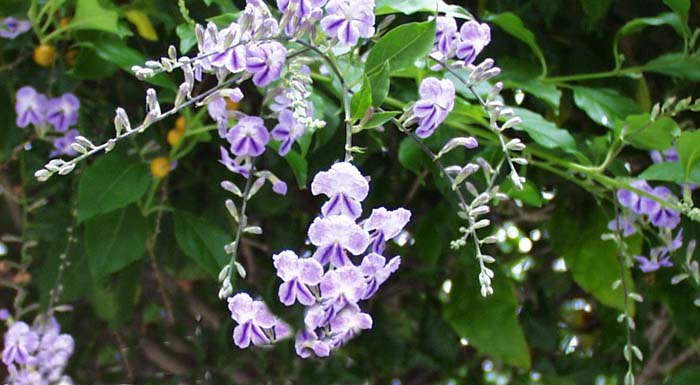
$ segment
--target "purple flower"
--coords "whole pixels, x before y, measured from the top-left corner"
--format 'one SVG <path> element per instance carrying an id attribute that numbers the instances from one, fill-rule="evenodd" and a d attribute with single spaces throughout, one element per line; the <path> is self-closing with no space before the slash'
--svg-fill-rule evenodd
<path id="1" fill-rule="evenodd" d="M 319 285 L 323 276 L 323 268 L 317 260 L 310 258 L 301 259 L 292 251 L 286 250 L 273 256 L 274 264 L 277 271 L 277 275 L 284 281 L 280 286 L 278 294 L 281 302 L 287 306 L 291 306 L 296 300 L 303 305 L 309 306 L 316 303 L 316 298 L 309 287 Z"/>
<path id="2" fill-rule="evenodd" d="M 459 35 L 457 25 L 455 19 L 449 15 L 445 15 L 436 17 L 436 28 L 435 45 L 434 50 L 440 53 L 443 58 L 447 58 L 451 53 L 457 41 L 458 43 Z"/>
<path id="3" fill-rule="evenodd" d="M 670 256 L 666 253 L 662 252 L 657 258 L 653 258 L 649 259 L 643 256 L 637 256 L 633 257 L 640 263 L 639 269 L 646 273 L 655 271 L 663 267 L 672 267 L 673 265 L 670 260 Z"/>
<path id="4" fill-rule="evenodd" d="M 354 255 L 360 255 L 366 250 L 369 243 L 369 234 L 357 224 L 349 217 L 341 215 L 336 215 L 323 218 L 316 218 L 307 231 L 311 243 L 318 248 L 313 255 L 323 266 L 329 262 L 336 267 L 340 267 L 353 264 L 345 252 L 346 250 Z"/>
<path id="5" fill-rule="evenodd" d="M 214 99 L 207 104 L 207 109 L 210 116 L 217 124 L 219 136 L 222 138 L 226 137 L 227 126 L 229 118 L 229 114 L 225 97 L 221 96 Z M 228 97 L 234 102 L 239 102 L 245 97 L 239 88 L 234 88 Z"/>
<path id="6" fill-rule="evenodd" d="M 305 17 L 311 14 L 313 10 L 321 7 L 325 4 L 327 0 L 277 0 L 277 4 L 278 8 L 281 12 L 287 12 L 291 7 L 294 11 L 296 16 L 301 17 Z"/>
<path id="7" fill-rule="evenodd" d="M 371 316 L 369 314 L 361 312 L 359 308 L 355 307 L 347 307 L 339 312 L 330 322 L 332 339 L 335 345 L 339 346 L 345 343 L 359 334 L 363 330 L 367 330 L 372 328 L 373 321 Z"/>
<path id="8" fill-rule="evenodd" d="M 617 198 L 619 203 L 623 206 L 629 209 L 636 214 L 646 214 L 653 210 L 656 203 L 653 199 L 641 196 L 631 191 L 624 189 L 617 190 Z M 639 180 L 631 183 L 630 185 L 635 188 L 646 192 L 651 193 L 652 189 L 645 180 Z"/>
<path id="9" fill-rule="evenodd" d="M 636 217 L 632 214 L 628 216 L 621 215 L 614 219 L 608 223 L 608 229 L 612 231 L 622 231 L 622 237 L 628 237 L 636 233 L 636 229 L 633 225 Z"/>
<path id="10" fill-rule="evenodd" d="M 671 147 L 671 148 L 664 150 L 661 152 L 655 150 L 650 152 L 650 157 L 654 163 L 669 162 L 679 162 L 679 156 L 675 147 Z"/>
<path id="11" fill-rule="evenodd" d="M 305 128 L 303 124 L 298 123 L 294 116 L 292 111 L 288 109 L 283 109 L 278 116 L 278 123 L 271 132 L 271 134 L 274 139 L 282 142 L 279 151 L 280 156 L 285 156 L 290 151 L 292 144 L 304 134 Z"/>
<path id="12" fill-rule="evenodd" d="M 33 87 L 29 86 L 24 86 L 17 91 L 16 96 L 16 103 L 15 108 L 17 115 L 16 123 L 18 127 L 26 127 L 30 124 L 37 126 L 41 125 L 45 123 L 46 117 L 47 99 L 45 95 L 37 93 Z"/>
<path id="13" fill-rule="evenodd" d="M 264 87 L 279 78 L 285 65 L 287 51 L 283 45 L 275 41 L 271 41 L 249 46 L 247 51 L 246 66 L 246 70 L 253 74 L 253 83 L 259 87 Z"/>
<path id="14" fill-rule="evenodd" d="M 47 122 L 53 125 L 58 132 L 63 132 L 67 131 L 69 127 L 76 124 L 78 120 L 78 113 L 80 106 L 80 102 L 78 98 L 71 93 L 66 93 L 60 97 L 51 99 L 48 101 L 46 109 L 46 118 Z"/>
<path id="15" fill-rule="evenodd" d="M 0 308 L 0 320 L 8 320 L 11 316 L 10 312 L 5 308 Z"/>
<path id="16" fill-rule="evenodd" d="M 239 44 L 242 33 L 239 25 L 231 22 L 230 26 L 218 32 L 216 36 L 216 42 L 212 41 L 212 34 L 206 33 L 204 41 L 204 52 L 213 54 L 203 62 L 205 69 L 210 65 L 219 68 L 225 68 L 230 72 L 235 73 L 243 71 L 246 67 L 246 50 L 245 46 Z"/>
<path id="17" fill-rule="evenodd" d="M 11 325 L 5 334 L 4 339 L 4 348 L 2 354 L 2 361 L 8 366 L 14 363 L 21 364 L 25 364 L 32 360 L 35 352 L 39 345 L 39 335 L 34 331 L 25 323 L 21 321 L 17 321 Z"/>
<path id="18" fill-rule="evenodd" d="M 490 42 L 491 37 L 489 25 L 471 20 L 462 25 L 460 32 L 460 38 L 457 46 L 456 53 L 459 58 L 464 60 L 466 66 L 467 65 L 472 64 L 478 55 Z"/>
<path id="19" fill-rule="evenodd" d="M 13 17 L 5 17 L 0 23 L 0 37 L 11 39 L 15 39 L 19 35 L 26 32 L 31 29 L 31 25 L 30 21 L 24 20 L 18 20 Z"/>
<path id="20" fill-rule="evenodd" d="M 319 340 L 317 333 L 311 330 L 306 329 L 299 332 L 295 340 L 295 349 L 298 355 L 303 358 L 307 358 L 310 357 L 312 352 L 319 357 L 326 357 L 330 355 L 331 345 L 330 341 L 326 340 Z"/>
<path id="21" fill-rule="evenodd" d="M 255 157 L 261 155 L 265 150 L 265 146 L 268 142 L 270 137 L 268 132 L 264 125 L 263 119 L 255 116 L 248 116 L 240 119 L 236 125 L 227 133 L 226 137 L 231 146 L 231 152 L 236 155 L 241 156 L 250 156 Z"/>
<path id="22" fill-rule="evenodd" d="M 330 170 L 318 173 L 314 178 L 311 185 L 311 190 L 314 195 L 326 195 L 330 199 L 322 207 L 322 212 L 324 216 L 333 215 L 347 215 L 353 218 L 359 217 L 362 213 L 361 202 L 367 197 L 369 190 L 369 184 L 367 180 L 354 165 L 348 162 L 340 162 L 333 165 Z"/>
<path id="23" fill-rule="evenodd" d="M 384 283 L 399 267 L 401 262 L 401 257 L 397 256 L 393 258 L 387 263 L 384 257 L 375 253 L 371 253 L 365 256 L 360 266 L 360 269 L 366 278 L 367 284 L 366 290 L 362 297 L 363 300 L 370 298 L 376 293 L 380 285 Z"/>
<path id="24" fill-rule="evenodd" d="M 61 155 L 74 156 L 78 153 L 70 145 L 75 142 L 75 138 L 80 135 L 78 129 L 72 129 L 64 134 L 64 136 L 53 139 L 54 150 L 50 153 L 50 157 L 60 156 Z"/>
<path id="25" fill-rule="evenodd" d="M 336 269 L 328 271 L 324 276 L 321 282 L 320 286 L 325 308 L 330 310 L 331 315 L 327 319 L 332 319 L 335 314 L 347 306 L 356 307 L 357 302 L 360 301 L 367 288 L 367 284 L 361 271 L 358 267 L 351 265 L 347 265 Z"/>
<path id="26" fill-rule="evenodd" d="M 648 205 L 645 205 L 645 214 L 647 214 L 653 225 L 659 227 L 673 229 L 680 223 L 681 218 L 679 212 L 662 206 L 659 202 L 649 199 Z M 673 199 L 674 197 L 673 193 L 666 187 L 662 186 L 656 186 L 651 192 L 651 194 L 665 200 Z"/>
<path id="27" fill-rule="evenodd" d="M 433 77 L 428 77 L 421 82 L 419 93 L 421 98 L 415 104 L 413 108 L 414 116 L 419 120 L 419 126 L 416 130 L 416 135 L 422 138 L 426 138 L 432 135 L 437 128 L 447 117 L 454 107 L 455 95 L 454 83 L 447 79 L 440 80 Z"/>
<path id="28" fill-rule="evenodd" d="M 16 371 L 10 370 L 10 375 L 11 385 L 49 385 L 49 381 L 43 378 L 42 374 L 36 371 L 27 369 Z"/>
<path id="29" fill-rule="evenodd" d="M 326 7 L 327 15 L 321 21 L 321 25 L 329 37 L 336 37 L 339 41 L 347 46 L 352 46 L 356 45 L 360 37 L 368 38 L 373 36 L 375 32 L 374 0 L 353 1 L 349 0 L 330 0 Z"/>
<path id="30" fill-rule="evenodd" d="M 375 253 L 381 254 L 385 247 L 385 242 L 390 240 L 399 235 L 410 219 L 411 215 L 410 211 L 403 208 L 399 208 L 389 212 L 384 206 L 373 210 L 370 216 L 364 224 L 363 228 L 370 233 L 372 249 Z"/>
<path id="31" fill-rule="evenodd" d="M 228 306 L 231 313 L 231 318 L 239 324 L 234 329 L 233 335 L 234 343 L 239 347 L 243 349 L 248 347 L 251 343 L 258 346 L 268 344 L 289 335 L 290 331 L 289 327 L 269 312 L 266 305 L 262 301 L 254 300 L 246 293 L 239 293 L 228 299 Z"/>
<path id="32" fill-rule="evenodd" d="M 277 180 L 272 183 L 272 191 L 280 195 L 286 195 L 288 190 L 287 184 L 283 181 L 281 180 Z"/>
<path id="33" fill-rule="evenodd" d="M 245 162 L 244 157 L 240 156 L 236 157 L 235 159 L 230 157 L 229 151 L 225 147 L 221 146 L 220 149 L 221 159 L 218 161 L 222 164 L 227 167 L 228 170 L 236 174 L 240 174 L 246 178 L 250 177 L 251 163 Z"/>

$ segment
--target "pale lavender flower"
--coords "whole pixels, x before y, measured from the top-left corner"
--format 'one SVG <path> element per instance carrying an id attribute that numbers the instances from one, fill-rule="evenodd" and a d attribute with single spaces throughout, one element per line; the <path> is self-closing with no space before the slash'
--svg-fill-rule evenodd
<path id="1" fill-rule="evenodd" d="M 262 154 L 265 150 L 265 146 L 268 142 L 270 137 L 262 118 L 254 116 L 248 116 L 240 119 L 236 125 L 231 128 L 226 137 L 231 146 L 231 152 L 236 155 L 241 156 L 249 156 L 256 157 Z"/>
<path id="2" fill-rule="evenodd" d="M 655 202 L 651 199 L 637 194 L 631 191 L 624 189 L 617 190 L 617 201 L 623 206 L 629 209 L 636 214 L 645 214 L 654 208 Z M 651 193 L 652 189 L 645 180 L 639 180 L 631 183 L 630 185 L 635 188 L 646 192 Z"/>
<path id="3" fill-rule="evenodd" d="M 352 307 L 347 307 L 340 311 L 330 322 L 332 340 L 336 346 L 340 346 L 356 336 L 363 330 L 367 330 L 372 328 L 373 322 L 372 318 L 369 314 L 361 312 L 360 308 L 350 306 Z"/>
<path id="4" fill-rule="evenodd" d="M 651 200 L 651 201 L 645 213 L 648 215 L 653 225 L 659 227 L 673 229 L 680 223 L 681 219 L 680 212 L 666 207 L 655 201 Z M 652 191 L 653 195 L 666 200 L 675 198 L 672 192 L 667 188 L 663 186 L 657 186 Z"/>
<path id="5" fill-rule="evenodd" d="M 608 229 L 612 231 L 621 231 L 623 237 L 628 237 L 636 233 L 636 229 L 634 225 L 636 218 L 633 213 L 628 216 L 621 215 L 614 219 L 608 223 Z"/>
<path id="6" fill-rule="evenodd" d="M 10 312 L 5 308 L 0 308 L 0 320 L 8 320 L 11 316 Z"/>
<path id="7" fill-rule="evenodd" d="M 18 370 L 14 369 L 15 370 L 10 370 L 10 383 L 7 385 L 49 385 L 49 381 L 43 377 L 41 373 L 33 370 L 25 369 Z"/>
<path id="8" fill-rule="evenodd" d="M 228 299 L 228 306 L 231 313 L 231 318 L 239 324 L 234 328 L 233 337 L 234 343 L 242 349 L 246 348 L 252 344 L 257 346 L 269 344 L 281 338 L 288 336 L 290 332 L 289 327 L 269 312 L 266 305 L 262 301 L 254 300 L 246 293 L 239 293 Z"/>
<path id="9" fill-rule="evenodd" d="M 18 127 L 26 127 L 30 124 L 37 126 L 42 125 L 46 120 L 47 99 L 45 95 L 38 93 L 32 86 L 24 86 L 17 91 L 16 96 L 16 101 L 15 110 L 17 114 L 16 123 Z"/>
<path id="10" fill-rule="evenodd" d="M 419 127 L 416 130 L 416 135 L 422 138 L 426 138 L 432 135 L 437 128 L 447 117 L 454 107 L 455 97 L 455 91 L 454 84 L 448 79 L 439 80 L 433 77 L 428 77 L 423 80 L 420 86 L 419 93 L 421 98 L 415 104 L 413 108 L 413 114 L 418 120 Z"/>
<path id="11" fill-rule="evenodd" d="M 360 266 L 360 270 L 366 278 L 367 286 L 365 291 L 362 296 L 362 299 L 365 300 L 373 296 L 377 291 L 380 285 L 384 283 L 390 276 L 392 274 L 398 270 L 401 262 L 401 257 L 397 256 L 393 258 L 387 263 L 386 258 L 376 253 L 371 253 L 364 257 Z"/>
<path id="12" fill-rule="evenodd" d="M 669 162 L 679 162 L 679 156 L 675 147 L 671 147 L 671 148 L 664 150 L 661 152 L 654 150 L 650 152 L 650 157 L 654 163 Z"/>
<path id="13" fill-rule="evenodd" d="M 670 256 L 666 253 L 662 253 L 656 258 L 649 258 L 639 255 L 634 257 L 640 264 L 639 269 L 646 273 L 655 271 L 663 267 L 672 267 L 673 265 L 670 260 Z"/>
<path id="14" fill-rule="evenodd" d="M 252 166 L 250 163 L 246 162 L 243 156 L 237 156 L 235 159 L 230 157 L 229 150 L 222 146 L 220 148 L 221 159 L 218 161 L 222 164 L 227 167 L 228 170 L 234 173 L 240 174 L 246 178 L 250 177 L 250 173 Z"/>
<path id="15" fill-rule="evenodd" d="M 74 156 L 78 153 L 70 145 L 75 142 L 76 137 L 80 135 L 79 131 L 76 129 L 72 129 L 67 132 L 61 137 L 54 138 L 53 141 L 54 150 L 52 150 L 49 156 L 52 157 L 63 155 Z"/>
<path id="16" fill-rule="evenodd" d="M 33 359 L 33 355 L 39 346 L 39 335 L 33 330 L 26 323 L 21 321 L 17 321 L 11 325 L 5 334 L 4 339 L 4 348 L 2 354 L 2 361 L 8 366 L 14 363 L 22 365 L 28 363 Z"/>
<path id="17" fill-rule="evenodd" d="M 0 37 L 10 39 L 14 39 L 21 34 L 26 32 L 31 29 L 31 22 L 27 20 L 19 20 L 12 17 L 5 17 L 0 23 Z"/>
<path id="18" fill-rule="evenodd" d="M 278 8 L 281 12 L 287 12 L 290 8 L 294 10 L 295 15 L 299 17 L 305 17 L 311 14 L 314 9 L 320 8 L 325 4 L 327 0 L 277 0 L 277 4 Z"/>
<path id="19" fill-rule="evenodd" d="M 284 281 L 279 288 L 279 297 L 281 302 L 287 306 L 291 306 L 296 300 L 303 305 L 309 306 L 316 303 L 316 298 L 310 288 L 319 284 L 323 275 L 323 268 L 317 260 L 310 258 L 306 258 L 300 259 L 292 250 L 286 250 L 273 256 L 274 266 L 277 271 L 277 275 Z"/>
<path id="20" fill-rule="evenodd" d="M 375 32 L 374 0 L 350 1 L 352 0 L 330 0 L 326 6 L 327 15 L 321 21 L 321 25 L 329 37 L 336 37 L 342 43 L 348 46 L 352 46 L 356 45 L 360 37 L 368 38 L 373 36 Z"/>
<path id="21" fill-rule="evenodd" d="M 473 20 L 470 20 L 462 25 L 460 32 L 460 38 L 457 44 L 456 54 L 461 59 L 463 59 L 466 65 L 473 63 L 476 58 L 483 49 L 490 43 L 491 35 L 489 26 L 484 23 L 479 23 Z"/>
<path id="22" fill-rule="evenodd" d="M 226 97 L 222 96 L 215 98 L 207 104 L 208 115 L 217 123 L 218 133 L 221 138 L 226 138 L 227 126 L 230 115 L 227 108 Z M 239 102 L 243 100 L 244 96 L 240 88 L 235 88 L 228 97 L 234 102 Z"/>
<path id="23" fill-rule="evenodd" d="M 274 139 L 282 142 L 279 149 L 279 156 L 285 156 L 290 151 L 292 144 L 304 134 L 305 130 L 305 126 L 297 122 L 291 110 L 285 109 L 280 112 L 278 119 L 278 123 L 271 132 L 271 134 Z"/>
<path id="24" fill-rule="evenodd" d="M 312 194 L 317 195 L 325 195 L 330 199 L 322 206 L 322 212 L 324 216 L 333 215 L 347 215 L 353 218 L 359 217 L 362 213 L 361 202 L 367 197 L 369 190 L 369 184 L 367 180 L 354 165 L 348 162 L 338 162 L 331 167 L 328 171 L 319 172 L 314 178 L 311 185 Z"/>
<path id="25" fill-rule="evenodd" d="M 286 195 L 288 191 L 288 187 L 286 183 L 281 180 L 277 180 L 272 183 L 272 191 L 280 195 Z"/>
<path id="26" fill-rule="evenodd" d="M 459 38 L 458 28 L 455 20 L 450 14 L 436 17 L 436 33 L 434 50 L 440 54 L 441 58 L 447 58 L 452 52 Z"/>
<path id="27" fill-rule="evenodd" d="M 352 264 L 345 250 L 354 255 L 360 255 L 366 250 L 369 243 L 369 234 L 349 217 L 342 215 L 335 215 L 322 218 L 316 218 L 308 229 L 308 234 L 310 242 L 318 248 L 313 255 L 323 266 L 330 262 L 335 268 Z"/>
<path id="28" fill-rule="evenodd" d="M 328 271 L 324 276 L 321 282 L 320 286 L 324 310 L 329 313 L 326 317 L 330 321 L 338 312 L 348 306 L 356 307 L 366 290 L 367 284 L 360 269 L 353 265 L 347 265 L 336 269 Z"/>
<path id="29" fill-rule="evenodd" d="M 214 53 L 203 62 L 208 62 L 213 66 L 219 68 L 226 68 L 229 72 L 236 73 L 243 71 L 246 67 L 246 46 L 239 44 L 242 33 L 239 24 L 233 23 L 226 28 L 218 32 L 216 42 L 213 42 L 210 34 L 205 34 L 205 39 L 204 44 L 206 48 L 205 52 Z"/>
<path id="30" fill-rule="evenodd" d="M 259 87 L 264 87 L 279 78 L 285 65 L 287 51 L 283 45 L 275 41 L 270 41 L 249 46 L 247 51 L 246 66 L 246 70 L 253 74 L 253 83 Z"/>
<path id="31" fill-rule="evenodd" d="M 403 229 L 409 221 L 411 217 L 411 212 L 403 208 L 399 208 L 395 210 L 390 211 L 383 207 L 381 207 L 373 210 L 370 216 L 362 227 L 370 233 L 372 250 L 376 253 L 381 254 L 385 247 L 385 243 L 398 235 Z"/>
<path id="32" fill-rule="evenodd" d="M 331 343 L 327 340 L 319 340 L 317 333 L 313 330 L 305 329 L 298 333 L 295 342 L 295 349 L 298 355 L 302 358 L 306 358 L 310 357 L 312 353 L 319 357 L 326 357 L 330 355 L 331 347 Z"/>
<path id="33" fill-rule="evenodd" d="M 78 114 L 80 106 L 80 101 L 73 93 L 66 93 L 60 97 L 50 99 L 47 104 L 46 111 L 46 118 L 47 122 L 53 125 L 58 132 L 63 132 L 67 131 L 69 127 L 76 124 L 78 120 Z"/>

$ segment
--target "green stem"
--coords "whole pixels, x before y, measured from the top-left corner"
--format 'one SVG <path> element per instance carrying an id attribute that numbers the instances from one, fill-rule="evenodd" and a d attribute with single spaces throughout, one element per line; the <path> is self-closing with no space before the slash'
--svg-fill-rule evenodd
<path id="1" fill-rule="evenodd" d="M 623 69 L 615 69 L 607 71 L 592 73 L 588 73 L 572 75 L 568 75 L 555 77 L 548 77 L 541 79 L 544 83 L 563 83 L 577 81 L 601 79 L 615 77 L 623 77 L 638 73 L 644 72 L 645 67 L 641 66 L 636 66 L 632 67 L 628 67 Z"/>
<path id="2" fill-rule="evenodd" d="M 247 219 L 246 212 L 249 195 L 252 185 L 254 170 L 254 166 L 251 166 L 250 174 L 246 181 L 243 193 L 242 202 L 239 217 L 239 221 L 234 240 L 234 248 L 229 262 L 230 276 L 229 275 L 230 282 L 234 282 L 235 275 L 237 274 L 237 270 L 234 265 L 236 261 L 243 228 L 247 227 Z"/>

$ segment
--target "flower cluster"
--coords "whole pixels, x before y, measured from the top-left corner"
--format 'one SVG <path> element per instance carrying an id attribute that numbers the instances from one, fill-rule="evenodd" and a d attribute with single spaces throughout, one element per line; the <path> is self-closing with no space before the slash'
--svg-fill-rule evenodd
<path id="1" fill-rule="evenodd" d="M 70 127 L 77 125 L 80 106 L 80 100 L 72 93 L 66 93 L 59 97 L 49 99 L 46 95 L 38 93 L 32 86 L 24 86 L 17 91 L 15 109 L 17 115 L 16 122 L 17 126 L 23 128 L 32 125 L 41 133 L 45 133 L 51 126 L 60 136 L 53 139 L 54 149 L 50 156 L 64 155 L 74 156 L 77 152 L 71 145 L 79 134 L 78 130 Z"/>
<path id="2" fill-rule="evenodd" d="M 14 39 L 18 36 L 30 30 L 31 29 L 31 25 L 30 21 L 26 20 L 19 20 L 12 17 L 6 17 L 0 21 L 0 37 L 8 39 Z"/>
<path id="3" fill-rule="evenodd" d="M 6 365 L 9 376 L 6 380 L 9 385 L 27 385 L 72 384 L 72 380 L 63 374 L 64 369 L 74 351 L 74 340 L 69 334 L 60 334 L 60 326 L 54 317 L 39 319 L 32 327 L 22 321 L 16 321 L 11 323 L 4 336 L 4 347 L 2 353 L 2 362 Z"/>
<path id="4" fill-rule="evenodd" d="M 449 15 L 445 15 L 436 17 L 436 22 L 437 28 L 435 40 L 434 53 L 444 60 L 449 59 L 455 56 L 463 61 L 463 65 L 469 65 L 473 63 L 481 51 L 490 43 L 491 38 L 490 27 L 486 24 L 471 20 L 464 23 L 459 30 L 455 19 Z"/>
<path id="5" fill-rule="evenodd" d="M 273 255 L 273 264 L 282 283 L 279 288 L 279 300 L 288 307 L 298 302 L 306 308 L 303 330 L 297 333 L 295 345 L 298 354 L 305 358 L 314 354 L 320 357 L 328 356 L 333 349 L 341 346 L 360 332 L 372 327 L 372 317 L 360 309 L 359 302 L 371 298 L 382 284 L 398 269 L 402 258 L 396 256 L 388 260 L 382 255 L 386 242 L 398 236 L 410 219 L 411 213 L 405 209 L 388 210 L 383 207 L 374 209 L 366 220 L 357 221 L 362 214 L 362 203 L 368 195 L 369 185 L 367 180 L 352 163 L 340 162 L 333 165 L 329 170 L 318 173 L 312 182 L 311 190 L 314 195 L 325 195 L 328 199 L 321 208 L 321 215 L 314 220 L 308 230 L 309 241 L 317 249 L 307 257 L 299 257 L 294 251 L 286 250 Z M 253 300 L 244 292 L 229 299 L 232 316 L 238 323 L 234 337 L 235 344 L 242 348 L 249 346 L 251 340 L 254 345 L 266 344 L 287 335 L 289 328 L 271 316 L 262 302 Z"/>

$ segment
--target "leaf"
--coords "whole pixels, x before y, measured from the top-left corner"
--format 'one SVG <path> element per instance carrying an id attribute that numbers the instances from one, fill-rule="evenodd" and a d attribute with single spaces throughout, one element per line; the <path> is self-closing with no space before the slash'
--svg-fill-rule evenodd
<path id="1" fill-rule="evenodd" d="M 499 78 L 507 88 L 514 89 L 521 89 L 544 101 L 554 109 L 558 113 L 562 93 L 555 85 L 543 82 L 537 79 L 537 75 L 531 72 L 530 67 L 525 63 L 512 61 L 510 65 L 504 65 L 504 69 Z"/>
<path id="2" fill-rule="evenodd" d="M 450 14 L 453 16 L 471 19 L 474 17 L 461 6 L 449 5 L 441 0 L 404 0 L 400 1 L 392 0 L 376 0 L 375 15 L 382 15 L 394 13 L 401 13 L 409 15 L 419 12 L 434 13 L 436 12 Z"/>
<path id="3" fill-rule="evenodd" d="M 672 374 L 667 380 L 664 384 L 667 385 L 695 385 L 700 383 L 700 368 L 696 367 L 685 367 Z"/>
<path id="4" fill-rule="evenodd" d="M 116 10 L 103 8 L 98 0 L 77 0 L 75 13 L 68 28 L 74 30 L 99 30 L 119 34 L 119 30 L 118 21 L 119 15 Z"/>
<path id="5" fill-rule="evenodd" d="M 498 14 L 490 14 L 484 19 L 496 25 L 512 36 L 528 45 L 532 51 L 537 57 L 540 62 L 542 70 L 542 74 L 545 75 L 547 71 L 546 61 L 542 52 L 536 40 L 534 33 L 525 27 L 520 17 L 510 11 Z"/>
<path id="6" fill-rule="evenodd" d="M 183 23 L 176 27 L 176 33 L 180 39 L 180 52 L 184 54 L 185 53 L 189 52 L 190 49 L 196 45 L 196 36 L 193 27 L 187 23 Z"/>
<path id="7" fill-rule="evenodd" d="M 113 273 L 121 270 L 130 264 L 142 258 L 146 250 L 146 243 L 150 230 L 148 220 L 144 218 L 135 206 L 130 206 L 126 208 L 97 216 L 85 222 L 85 248 L 92 277 L 98 281 Z"/>
<path id="8" fill-rule="evenodd" d="M 490 355 L 511 365 L 526 369 L 530 368 L 531 362 L 527 342 L 518 319 L 518 310 L 519 306 L 513 287 L 504 273 L 497 268 L 493 282 L 494 294 L 487 298 L 481 297 L 476 273 L 466 275 L 465 271 L 473 272 L 473 269 L 467 269 L 463 266 L 453 280 L 452 289 L 449 301 L 444 308 L 444 318 L 462 338 L 467 338 L 471 344 L 482 354 Z"/>
<path id="9" fill-rule="evenodd" d="M 93 49 L 87 46 L 80 48 L 75 59 L 75 66 L 67 72 L 78 79 L 95 80 L 112 76 L 118 68 L 113 64 L 97 56 Z"/>
<path id="10" fill-rule="evenodd" d="M 638 178 L 646 180 L 661 181 L 680 183 L 685 183 L 685 176 L 682 164 L 678 162 L 662 162 L 653 164 L 640 174 L 639 173 Z M 694 167 L 689 177 L 688 182 L 695 183 L 700 183 L 700 168 Z"/>
<path id="11" fill-rule="evenodd" d="M 298 184 L 300 189 L 306 188 L 306 184 L 308 179 L 308 164 L 307 160 L 300 155 L 296 150 L 291 150 L 285 157 L 285 159 L 291 168 L 293 172 Z"/>
<path id="12" fill-rule="evenodd" d="M 538 207 L 542 207 L 543 202 L 542 199 L 541 194 L 535 185 L 531 181 L 526 181 L 523 185 L 523 190 L 516 189 L 511 179 L 507 178 L 502 184 L 501 188 L 503 192 L 513 199 L 517 199 L 531 206 Z"/>
<path id="13" fill-rule="evenodd" d="M 124 207 L 136 201 L 143 196 L 150 184 L 151 178 L 146 166 L 136 161 L 111 154 L 96 160 L 94 164 L 87 168 L 80 178 L 78 189 L 78 221 L 81 222 L 96 215 Z"/>
<path id="14" fill-rule="evenodd" d="M 616 33 L 613 44 L 614 56 L 618 65 L 619 63 L 618 52 L 619 40 L 623 37 L 630 34 L 635 33 L 649 26 L 658 26 L 667 25 L 672 26 L 677 33 L 682 36 L 683 34 L 683 26 L 677 14 L 668 12 L 670 13 L 664 13 L 654 17 L 637 18 L 630 21 L 623 25 Z"/>
<path id="15" fill-rule="evenodd" d="M 642 68 L 644 71 L 664 74 L 670 77 L 687 79 L 693 81 L 700 81 L 700 56 L 696 55 L 691 56 L 687 56 L 681 53 L 673 53 L 660 56 L 646 63 Z"/>
<path id="16" fill-rule="evenodd" d="M 426 55 L 430 52 L 433 46 L 436 30 L 436 24 L 434 20 L 432 21 L 419 23 L 415 22 L 401 25 L 391 30 L 376 43 L 369 52 L 365 66 L 365 75 L 370 76 L 381 70 L 383 65 L 388 64 L 392 71 L 397 71 L 413 65 L 416 59 Z"/>
<path id="17" fill-rule="evenodd" d="M 554 123 L 548 121 L 538 114 L 526 109 L 518 108 L 513 108 L 517 116 L 521 117 L 523 121 L 521 124 L 514 127 L 515 130 L 527 132 L 530 137 L 537 143 L 547 148 L 561 148 L 570 151 L 574 151 L 576 147 L 574 139 L 569 132 L 556 126 Z"/>
<path id="18" fill-rule="evenodd" d="M 680 18 L 684 25 L 684 28 L 686 28 L 690 9 L 690 0 L 663 0 L 663 2 L 677 14 L 678 14 Z"/>
<path id="19" fill-rule="evenodd" d="M 151 41 L 158 41 L 158 35 L 150 20 L 146 14 L 142 10 L 131 9 L 126 12 L 125 16 L 127 20 L 136 26 L 138 34 L 145 39 Z"/>
<path id="20" fill-rule="evenodd" d="M 232 241 L 232 236 L 219 227 L 205 220 L 187 212 L 178 210 L 174 215 L 174 229 L 176 242 L 185 255 L 186 255 L 214 277 L 217 277 L 222 268 L 229 262 L 229 256 L 225 253 L 224 246 Z"/>
<path id="21" fill-rule="evenodd" d="M 684 131 L 678 139 L 676 147 L 680 158 L 680 162 L 682 166 L 685 180 L 688 181 L 694 168 L 700 159 L 700 130 L 693 131 Z"/>
<path id="22" fill-rule="evenodd" d="M 380 106 L 388 95 L 390 88 L 390 67 L 388 62 L 386 62 L 373 74 L 367 75 L 372 91 L 372 105 L 376 107 Z"/>
<path id="23" fill-rule="evenodd" d="M 603 304 L 619 310 L 624 310 L 624 296 L 621 288 L 613 289 L 612 284 L 620 278 L 620 269 L 618 261 L 619 250 L 614 242 L 601 240 L 601 234 L 608 232 L 607 221 L 600 210 L 596 210 L 586 218 L 580 222 L 562 209 L 555 217 L 550 229 L 555 248 L 564 258 L 567 266 L 577 284 Z M 637 235 L 627 239 L 628 245 L 628 253 L 632 255 L 638 254 L 641 249 L 641 236 Z M 628 285 L 632 284 L 630 272 L 626 268 L 625 275 Z"/>
<path id="24" fill-rule="evenodd" d="M 402 141 L 399 147 L 398 154 L 399 161 L 402 166 L 407 169 L 420 176 L 422 169 L 422 160 L 423 154 L 418 144 L 416 144 L 411 138 L 406 137 Z"/>
<path id="25" fill-rule="evenodd" d="M 133 319 L 134 312 L 139 301 L 142 288 L 141 282 L 142 280 L 143 264 L 137 263 L 129 266 L 124 270 L 117 274 L 115 278 L 105 286 L 94 286 L 89 293 L 93 307 L 97 316 L 108 322 L 111 328 L 116 329 L 127 322 Z"/>
<path id="26" fill-rule="evenodd" d="M 589 28 L 595 26 L 607 13 L 610 7 L 612 0 L 581 0 L 582 7 L 588 18 L 588 22 Z"/>
<path id="27" fill-rule="evenodd" d="M 575 104 L 581 109 L 595 122 L 609 128 L 614 128 L 618 122 L 624 121 L 627 116 L 642 113 L 641 109 L 635 101 L 620 94 L 616 91 L 612 89 L 580 87 L 573 87 Z"/>
<path id="28" fill-rule="evenodd" d="M 378 127 L 383 125 L 392 119 L 400 113 L 400 111 L 384 111 L 380 112 L 375 112 L 369 120 L 364 124 L 363 128 L 367 129 L 374 128 Z"/>
<path id="29" fill-rule="evenodd" d="M 631 115 L 625 121 L 626 130 L 623 133 L 623 140 L 628 143 L 637 148 L 645 150 L 664 150 L 670 148 L 673 144 L 673 139 L 680 134 L 680 129 L 677 123 L 672 119 L 668 117 L 662 117 L 653 122 L 651 120 L 649 114 Z"/>
<path id="30" fill-rule="evenodd" d="M 352 118 L 354 122 L 356 122 L 363 118 L 366 114 L 368 110 L 372 105 L 372 93 L 371 86 L 369 80 L 366 75 L 363 75 L 362 80 L 362 87 L 359 92 L 356 92 L 353 96 L 351 102 L 351 106 Z"/>

